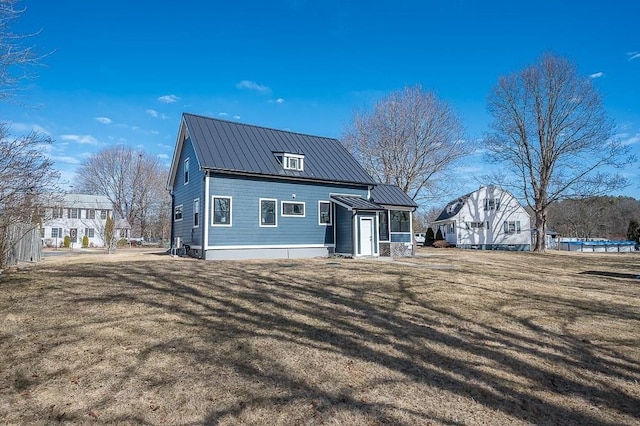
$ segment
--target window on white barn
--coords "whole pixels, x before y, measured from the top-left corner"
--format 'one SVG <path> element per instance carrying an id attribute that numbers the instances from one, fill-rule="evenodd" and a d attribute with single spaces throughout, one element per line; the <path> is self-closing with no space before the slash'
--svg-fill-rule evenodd
<path id="1" fill-rule="evenodd" d="M 497 198 L 486 198 L 484 201 L 484 210 L 487 211 L 495 210 L 498 211 L 500 210 L 500 200 Z"/>
<path id="2" fill-rule="evenodd" d="M 504 232 L 507 234 L 512 234 L 517 233 L 518 235 L 521 231 L 520 221 L 505 221 L 504 224 Z"/>

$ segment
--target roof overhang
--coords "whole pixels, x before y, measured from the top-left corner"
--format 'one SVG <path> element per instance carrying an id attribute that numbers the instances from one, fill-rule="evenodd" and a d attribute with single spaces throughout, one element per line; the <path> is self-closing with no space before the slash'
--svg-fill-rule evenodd
<path id="1" fill-rule="evenodd" d="M 379 205 L 369 201 L 359 196 L 335 195 L 331 195 L 330 200 L 335 203 L 351 211 L 383 211 L 387 209 Z"/>

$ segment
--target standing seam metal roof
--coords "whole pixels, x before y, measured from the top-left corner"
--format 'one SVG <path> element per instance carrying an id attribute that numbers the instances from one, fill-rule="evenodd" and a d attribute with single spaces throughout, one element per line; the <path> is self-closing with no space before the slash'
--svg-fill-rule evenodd
<path id="1" fill-rule="evenodd" d="M 335 195 L 331 195 L 331 199 L 336 201 L 349 207 L 358 210 L 374 210 L 376 211 L 383 210 L 385 209 L 381 206 L 358 196 Z"/>
<path id="2" fill-rule="evenodd" d="M 337 139 L 295 133 L 232 122 L 184 113 L 184 119 L 201 168 L 231 172 L 255 173 L 265 175 L 361 184 L 375 184 L 371 177 Z M 276 158 L 275 153 L 304 154 L 304 171 L 285 170 Z"/>
<path id="3" fill-rule="evenodd" d="M 412 199 L 397 186 L 396 185 L 380 184 L 376 184 L 374 188 L 371 191 L 371 195 L 372 201 L 378 204 L 387 205 L 398 206 L 417 207 L 417 203 Z"/>

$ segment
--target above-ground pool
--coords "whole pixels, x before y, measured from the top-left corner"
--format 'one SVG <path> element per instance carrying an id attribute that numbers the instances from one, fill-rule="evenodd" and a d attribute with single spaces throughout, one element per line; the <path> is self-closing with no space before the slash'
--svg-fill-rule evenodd
<path id="1" fill-rule="evenodd" d="M 568 242 L 560 242 L 560 249 L 568 251 L 597 252 L 631 252 L 635 251 L 636 242 L 632 241 L 570 241 Z"/>

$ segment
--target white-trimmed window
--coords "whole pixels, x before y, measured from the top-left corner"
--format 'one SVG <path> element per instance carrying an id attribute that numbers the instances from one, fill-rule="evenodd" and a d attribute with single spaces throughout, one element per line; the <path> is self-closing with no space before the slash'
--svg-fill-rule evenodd
<path id="1" fill-rule="evenodd" d="M 174 221 L 182 221 L 183 217 L 183 205 L 177 205 L 179 206 L 175 206 L 174 213 Z"/>
<path id="2" fill-rule="evenodd" d="M 63 208 L 59 207 L 54 207 L 53 210 L 52 218 L 56 219 L 57 218 L 63 218 Z"/>
<path id="3" fill-rule="evenodd" d="M 484 210 L 487 211 L 494 210 L 499 211 L 500 209 L 500 199 L 496 198 L 486 198 L 484 201 Z"/>
<path id="4" fill-rule="evenodd" d="M 298 202 L 282 201 L 281 206 L 281 215 L 284 216 L 301 217 L 305 217 L 305 202 Z"/>
<path id="5" fill-rule="evenodd" d="M 232 226 L 232 198 L 227 196 L 217 196 L 215 195 L 211 197 L 213 198 L 212 207 L 212 226 Z"/>
<path id="6" fill-rule="evenodd" d="M 93 228 L 85 228 L 85 235 L 89 238 L 94 238 L 95 234 L 95 229 Z"/>
<path id="7" fill-rule="evenodd" d="M 200 209 L 199 204 L 199 199 L 194 199 L 193 204 L 193 226 L 194 228 L 199 227 L 199 217 Z"/>
<path id="8" fill-rule="evenodd" d="M 291 154 L 285 153 L 283 157 L 283 165 L 285 169 L 289 170 L 293 170 L 302 171 L 304 168 L 304 156 L 297 154 Z"/>
<path id="9" fill-rule="evenodd" d="M 391 233 L 401 232 L 406 233 L 410 232 L 410 211 L 394 210 L 390 210 Z"/>
<path id="10" fill-rule="evenodd" d="M 95 219 L 95 210 L 93 209 L 87 209 L 86 214 L 86 218 L 89 219 Z"/>
<path id="11" fill-rule="evenodd" d="M 184 161 L 184 183 L 185 185 L 189 183 L 189 158 L 186 158 Z"/>
<path id="12" fill-rule="evenodd" d="M 107 218 L 108 210 L 101 210 L 100 215 L 100 219 L 105 220 Z"/>
<path id="13" fill-rule="evenodd" d="M 62 232 L 62 228 L 51 228 L 51 238 L 61 238 L 63 237 Z"/>
<path id="14" fill-rule="evenodd" d="M 467 229 L 472 229 L 485 228 L 489 229 L 489 222 L 467 222 L 466 224 Z"/>
<path id="15" fill-rule="evenodd" d="M 76 208 L 70 208 L 68 212 L 68 218 L 76 219 L 80 218 L 80 210 Z"/>
<path id="16" fill-rule="evenodd" d="M 266 199 L 260 198 L 260 218 L 259 227 L 277 227 L 277 199 Z"/>
<path id="17" fill-rule="evenodd" d="M 318 212 L 319 218 L 319 225 L 332 225 L 331 203 L 327 201 L 319 201 L 319 208 Z"/>
<path id="18" fill-rule="evenodd" d="M 520 221 L 505 221 L 504 224 L 504 232 L 507 234 L 515 234 L 513 233 L 519 234 L 521 231 Z"/>

